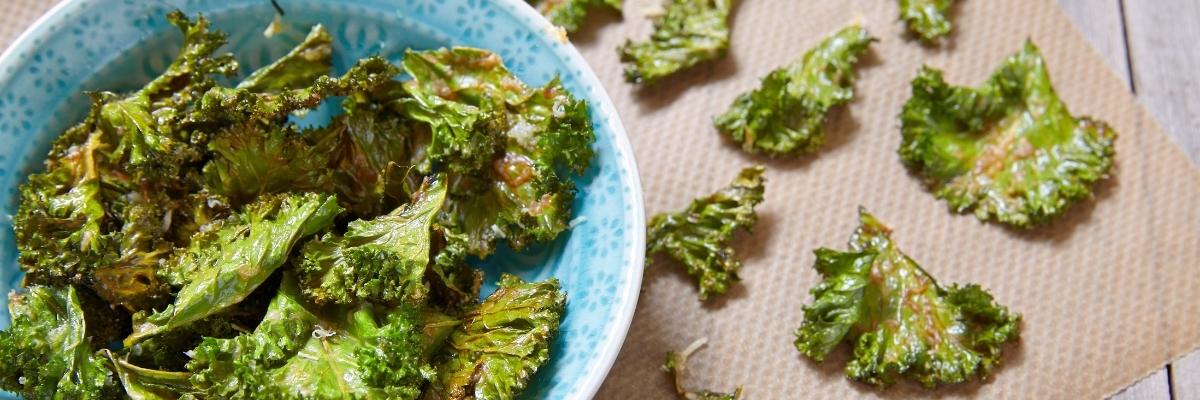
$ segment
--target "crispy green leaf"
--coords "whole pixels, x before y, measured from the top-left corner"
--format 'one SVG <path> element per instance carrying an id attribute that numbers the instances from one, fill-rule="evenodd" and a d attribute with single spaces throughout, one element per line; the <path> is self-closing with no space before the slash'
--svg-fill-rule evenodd
<path id="1" fill-rule="evenodd" d="M 389 84 L 400 70 L 385 59 L 375 56 L 360 60 L 340 77 L 320 76 L 310 86 L 273 93 L 267 93 L 244 89 L 217 87 L 205 92 L 197 102 L 193 111 L 182 118 L 180 124 L 187 129 L 202 131 L 247 122 L 255 122 L 270 126 L 282 125 L 292 113 L 314 109 L 330 97 L 345 96 L 359 92 L 365 92 Z"/>
<path id="2" fill-rule="evenodd" d="M 764 190 L 763 167 L 751 167 L 743 170 L 729 186 L 709 196 L 696 199 L 683 211 L 656 215 L 649 221 L 647 250 L 648 254 L 662 252 L 684 265 L 689 275 L 696 279 L 701 301 L 725 293 L 731 283 L 739 280 L 738 271 L 742 265 L 731 245 L 733 234 L 739 230 L 750 230 L 757 221 L 757 215 L 753 208 L 763 201 Z"/>
<path id="3" fill-rule="evenodd" d="M 125 395 L 131 400 L 174 400 L 180 398 L 182 394 L 191 393 L 190 373 L 165 371 L 149 369 L 136 366 L 121 358 L 106 348 L 99 353 L 108 360 L 108 365 L 116 374 L 124 388 Z"/>
<path id="4" fill-rule="evenodd" d="M 505 102 L 520 95 L 512 89 L 523 89 L 524 85 L 507 71 L 498 55 L 483 50 L 468 48 L 454 48 L 428 51 L 408 51 L 403 61 L 404 69 L 413 79 L 405 83 L 405 88 L 413 97 L 403 102 L 403 110 L 409 117 L 428 124 L 433 132 L 431 142 L 426 150 L 430 158 L 445 165 L 450 171 L 462 173 L 484 169 L 495 155 L 501 145 L 498 133 L 502 128 Z"/>
<path id="5" fill-rule="evenodd" d="M 428 290 L 423 282 L 426 266 L 430 261 L 431 227 L 434 219 L 441 209 L 446 199 L 446 186 L 444 176 L 427 180 L 426 186 L 419 190 L 412 202 L 390 213 L 371 220 L 358 220 L 350 223 L 344 235 L 328 234 L 304 246 L 303 259 L 296 268 L 305 296 L 315 303 L 350 304 L 365 301 L 384 303 L 400 302 L 417 304 L 424 300 Z"/>
<path id="6" fill-rule="evenodd" d="M 227 42 L 225 33 L 210 30 L 210 21 L 200 15 L 194 22 L 190 20 L 181 12 L 177 10 L 166 15 L 169 21 L 184 33 L 184 42 L 179 54 L 165 72 L 139 91 L 139 94 L 147 96 L 156 102 L 164 102 L 168 104 L 177 104 L 176 108 L 189 102 L 214 85 L 211 75 L 233 76 L 239 67 L 231 54 L 213 55 Z"/>
<path id="7" fill-rule="evenodd" d="M 605 6 L 620 13 L 622 6 L 622 0 L 526 0 L 532 5 L 552 23 L 571 33 L 577 31 L 587 17 L 589 8 Z"/>
<path id="8" fill-rule="evenodd" d="M 680 352 L 670 351 L 667 352 L 666 360 L 663 366 L 663 370 L 672 376 L 672 381 L 677 394 L 680 399 L 693 400 L 738 400 L 741 396 L 742 389 L 739 385 L 732 393 L 722 393 L 707 391 L 694 391 L 687 389 L 684 383 L 686 376 L 686 371 L 689 357 L 696 351 L 707 343 L 707 339 L 703 338 L 695 342 L 686 349 Z"/>
<path id="9" fill-rule="evenodd" d="M 232 125 L 218 133 L 207 145 L 215 157 L 203 169 L 206 190 L 226 198 L 236 207 L 252 201 L 260 195 L 291 192 L 332 192 L 330 172 L 327 168 L 331 149 L 313 142 L 314 137 L 298 132 L 294 126 L 266 127 L 251 122 Z"/>
<path id="10" fill-rule="evenodd" d="M 22 293 L 10 295 L 9 307 L 13 322 L 10 328 L 0 332 L 0 388 L 18 393 L 30 399 L 117 399 L 119 390 L 110 370 L 106 368 L 104 360 L 93 355 L 93 349 L 89 343 L 84 315 L 75 287 L 58 288 L 42 286 L 31 286 Z"/>
<path id="11" fill-rule="evenodd" d="M 479 300 L 483 275 L 481 271 L 471 267 L 466 261 L 469 253 L 467 234 L 457 233 L 435 224 L 434 231 L 435 255 L 427 270 L 427 278 L 430 288 L 430 301 L 436 304 L 440 304 L 450 309 L 456 309 L 477 304 Z"/>
<path id="12" fill-rule="evenodd" d="M 771 72 L 762 80 L 761 87 L 738 97 L 729 109 L 714 121 L 717 127 L 748 152 L 778 155 L 814 151 L 824 140 L 823 124 L 829 111 L 834 107 L 850 102 L 854 96 L 855 64 L 874 39 L 860 25 L 851 25 L 833 34 L 805 53 L 800 60 Z"/>
<path id="13" fill-rule="evenodd" d="M 303 41 L 282 58 L 254 72 L 240 83 L 236 88 L 240 89 L 261 92 L 276 92 L 307 87 L 321 77 L 329 74 L 332 66 L 332 38 L 322 25 L 315 25 Z"/>
<path id="14" fill-rule="evenodd" d="M 86 276 L 98 265 L 110 265 L 117 256 L 119 238 L 108 228 L 114 217 L 106 211 L 107 203 L 120 193 L 105 190 L 104 175 L 99 171 L 102 167 L 95 156 L 105 145 L 93 135 L 88 141 L 60 159 L 48 161 L 48 172 L 30 175 L 29 181 L 20 188 L 20 207 L 14 218 L 14 230 L 22 267 L 32 282 L 71 283 L 86 283 Z"/>
<path id="15" fill-rule="evenodd" d="M 943 287 L 914 261 L 899 250 L 891 240 L 889 229 L 865 211 L 861 211 L 862 226 L 851 236 L 849 252 L 826 249 L 816 250 L 817 261 L 814 267 L 824 279 L 812 289 L 814 303 L 804 307 L 805 321 L 797 332 L 795 347 L 809 357 L 820 362 L 839 342 L 853 343 L 855 357 L 846 365 L 846 373 L 851 379 L 879 386 L 891 385 L 904 376 L 927 387 L 964 382 L 985 377 L 1000 363 L 1001 345 L 1018 339 L 1021 317 L 994 302 L 991 295 L 976 285 Z"/>
<path id="16" fill-rule="evenodd" d="M 313 235 L 330 227 L 334 219 L 341 211 L 333 197 L 325 195 L 307 194 L 301 195 L 268 196 L 248 206 L 243 218 L 246 222 L 239 231 L 217 237 L 222 240 L 195 246 L 202 254 L 185 253 L 169 262 L 182 264 L 172 267 L 191 272 L 184 275 L 193 276 L 180 290 L 174 302 L 165 309 L 149 315 L 141 314 L 135 316 L 133 333 L 124 340 L 129 347 L 147 337 L 184 326 L 219 312 L 245 298 L 285 262 L 294 245 L 301 239 Z"/>
<path id="17" fill-rule="evenodd" d="M 625 77 L 628 82 L 651 84 L 665 77 L 707 61 L 724 57 L 729 46 L 730 34 L 728 19 L 734 0 L 666 0 L 665 9 L 662 15 L 654 17 L 654 31 L 649 40 L 644 42 L 627 42 L 618 49 L 622 63 L 630 64 L 625 67 Z"/>
<path id="18" fill-rule="evenodd" d="M 257 324 L 263 315 L 256 313 L 247 313 L 241 303 L 226 311 L 194 322 L 183 328 L 173 330 L 147 338 L 130 347 L 125 347 L 120 353 L 123 361 L 137 366 L 155 370 L 174 371 L 183 370 L 190 358 L 186 353 L 197 346 L 204 338 L 227 338 L 235 336 L 242 330 Z M 127 330 L 128 326 L 122 327 Z"/>
<path id="19" fill-rule="evenodd" d="M 404 62 L 406 70 L 414 79 L 405 85 L 415 100 L 405 103 L 405 110 L 412 118 L 430 123 L 433 138 L 426 152 L 432 160 L 448 167 L 450 197 L 438 224 L 461 237 L 468 254 L 484 257 L 493 252 L 496 241 L 503 239 L 512 247 L 519 250 L 531 244 L 550 241 L 567 228 L 570 217 L 570 205 L 574 198 L 573 182 L 568 177 L 571 171 L 579 173 L 587 169 L 593 156 L 591 147 L 594 137 L 586 103 L 575 99 L 556 78 L 541 88 L 529 88 L 507 70 L 496 54 L 468 47 L 408 53 Z"/>
<path id="20" fill-rule="evenodd" d="M 108 137 L 105 141 L 115 146 L 112 151 L 113 162 L 120 162 L 139 179 L 178 179 L 185 164 L 199 160 L 202 153 L 187 135 L 187 131 L 177 126 L 178 116 L 187 111 L 191 102 L 203 93 L 216 85 L 213 75 L 233 76 L 238 67 L 230 54 L 214 56 L 215 52 L 227 42 L 224 33 L 209 30 L 209 21 L 201 16 L 193 23 L 178 10 L 168 15 L 168 19 L 184 33 L 184 42 L 180 53 L 167 70 L 140 90 L 125 98 L 111 93 L 101 93 L 106 99 L 100 108 L 98 128 Z"/>
<path id="21" fill-rule="evenodd" d="M 1074 118 L 1058 97 L 1051 83 L 1043 58 L 1033 43 L 1027 43 L 1022 50 L 1008 58 L 983 85 L 977 88 L 951 86 L 944 81 L 941 71 L 924 67 L 912 83 L 912 97 L 905 105 L 901 116 L 903 140 L 899 152 L 905 164 L 923 177 L 927 185 L 956 212 L 972 211 L 981 220 L 994 220 L 1016 227 L 1029 227 L 1047 222 L 1064 213 L 1071 204 L 1091 196 L 1093 184 L 1106 177 L 1113 164 L 1115 132 L 1104 122 L 1085 117 Z"/>
<path id="22" fill-rule="evenodd" d="M 94 285 L 91 273 L 96 268 L 106 268 L 117 277 L 147 276 L 144 266 L 154 263 L 163 248 L 158 231 L 146 231 L 143 227 L 160 226 L 170 211 L 169 198 L 161 193 L 168 190 L 190 190 L 191 177 L 184 168 L 188 163 L 198 160 L 201 153 L 175 122 L 192 100 L 216 84 L 212 75 L 231 75 L 238 67 L 230 55 L 214 56 L 214 52 L 225 43 L 224 34 L 207 30 L 209 22 L 201 16 L 194 23 L 176 11 L 167 18 L 184 33 L 184 43 L 179 55 L 164 73 L 138 91 L 124 98 L 110 92 L 93 95 L 92 110 L 83 122 L 67 131 L 54 143 L 46 163 L 46 172 L 31 175 L 20 191 L 20 207 L 14 219 L 14 229 L 23 267 L 33 282 Z M 156 302 L 155 283 L 150 281 L 145 290 L 132 290 L 119 294 L 97 288 L 108 300 L 132 309 L 142 309 Z"/>
<path id="23" fill-rule="evenodd" d="M 281 287 L 262 322 L 253 332 L 230 339 L 208 339 L 195 349 L 193 361 L 188 364 L 192 385 L 210 398 L 309 398 L 416 399 L 420 394 L 420 388 L 433 372 L 424 359 L 424 342 L 421 314 L 412 308 L 382 311 L 366 305 L 355 308 L 320 309 L 305 303 L 293 276 L 285 274 Z"/>
<path id="24" fill-rule="evenodd" d="M 448 345 L 439 358 L 437 365 L 438 376 L 429 389 L 435 397 L 449 400 L 472 399 L 482 400 L 513 399 L 524 389 L 538 368 L 548 360 L 550 343 L 557 333 L 565 308 L 566 298 L 557 280 L 553 279 L 529 284 L 514 276 L 505 274 L 501 277 L 497 291 L 468 313 L 462 326 L 451 334 Z"/>
<path id="25" fill-rule="evenodd" d="M 408 201 L 412 192 L 421 182 L 420 173 L 430 173 L 429 161 L 424 151 L 431 138 L 427 130 L 419 122 L 401 115 L 390 107 L 397 100 L 389 95 L 387 99 L 372 99 L 370 95 L 359 93 L 347 98 L 343 103 L 346 114 L 336 118 L 325 128 L 309 133 L 325 143 L 317 144 L 323 149 L 332 148 L 329 158 L 329 167 L 334 189 L 339 195 L 339 201 L 353 216 L 370 217 L 385 213 Z"/>
<path id="26" fill-rule="evenodd" d="M 118 99 L 116 94 L 104 93 L 100 95 L 107 97 L 100 111 L 100 130 L 115 137 L 108 142 L 117 144 L 111 156 L 115 160 L 120 160 L 126 163 L 125 167 L 141 178 L 148 179 L 161 179 L 178 176 L 182 165 L 196 161 L 200 158 L 198 150 L 182 139 L 168 133 L 171 128 L 167 126 L 162 126 L 149 97 L 145 95 L 137 95 L 123 99 Z"/>
<path id="27" fill-rule="evenodd" d="M 947 35 L 951 32 L 951 24 L 948 18 L 949 9 L 952 4 L 953 0 L 900 0 L 900 19 L 906 23 L 909 31 L 926 42 L 931 42 Z"/>

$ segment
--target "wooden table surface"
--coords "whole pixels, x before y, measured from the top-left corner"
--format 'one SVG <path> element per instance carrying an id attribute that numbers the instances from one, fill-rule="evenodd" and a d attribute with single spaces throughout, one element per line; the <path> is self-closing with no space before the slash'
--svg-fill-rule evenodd
<path id="1" fill-rule="evenodd" d="M 1061 6 L 1098 51 L 1105 57 L 1110 67 L 1127 82 L 1130 88 L 1176 143 L 1180 145 L 1194 162 L 1200 163 L 1200 73 L 1200 0 L 1057 0 Z M 1113 396 L 1114 400 L 1200 399 L 1200 350 L 1171 364 Z"/>
<path id="2" fill-rule="evenodd" d="M 1114 72 L 1128 83 L 1129 87 L 1177 144 L 1181 146 L 1194 162 L 1200 163 L 1200 114 L 1200 0 L 1057 0 L 1099 53 L 1103 55 Z M 1200 399 L 1200 350 L 1169 365 L 1113 396 L 1115 400 Z M 0 0 L 0 13 L 22 15 L 30 23 L 58 1 L 48 0 L 32 7 L 26 2 L 18 6 L 6 0 Z M 5 48 L 24 27 L 0 27 L 0 49 Z"/>

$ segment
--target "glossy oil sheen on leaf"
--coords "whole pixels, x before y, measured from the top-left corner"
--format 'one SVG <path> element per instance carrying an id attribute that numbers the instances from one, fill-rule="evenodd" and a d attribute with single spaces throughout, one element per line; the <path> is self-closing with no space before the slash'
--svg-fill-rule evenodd
<path id="1" fill-rule="evenodd" d="M 725 293 L 731 283 L 739 280 L 738 271 L 741 267 L 741 262 L 731 245 L 734 234 L 740 230 L 750 230 L 758 220 L 754 208 L 763 201 L 764 189 L 764 167 L 752 167 L 743 170 L 729 186 L 709 196 L 696 199 L 683 211 L 656 215 L 650 220 L 647 235 L 647 254 L 664 253 L 685 266 L 689 275 L 696 279 L 701 301 Z"/>
<path id="2" fill-rule="evenodd" d="M 293 275 L 286 275 L 261 324 L 252 332 L 229 339 L 207 339 L 195 349 L 193 361 L 188 364 L 193 386 L 209 398 L 414 399 L 421 394 L 420 388 L 432 371 L 424 359 L 424 340 L 421 314 L 412 308 L 386 309 L 371 306 L 320 308 L 304 301 Z"/>
<path id="3" fill-rule="evenodd" d="M 851 237 L 850 250 L 845 252 L 823 248 L 816 251 L 817 260 L 814 267 L 824 279 L 812 289 L 813 303 L 804 307 L 804 322 L 796 333 L 795 346 L 800 352 L 817 361 L 822 361 L 839 343 L 846 342 L 853 346 L 853 356 L 844 369 L 850 379 L 880 386 L 895 384 L 901 377 L 911 379 L 927 387 L 985 378 L 1000 363 L 1001 345 L 1018 339 L 1021 317 L 994 302 L 992 296 L 977 285 L 943 287 L 913 260 L 899 250 L 891 240 L 890 229 L 865 211 L 860 211 L 861 226 Z"/>
<path id="4" fill-rule="evenodd" d="M 910 33 L 927 42 L 931 42 L 949 34 L 952 27 L 948 14 L 953 0 L 900 0 L 900 19 L 905 22 Z"/>
<path id="5" fill-rule="evenodd" d="M 524 389 L 533 375 L 550 357 L 550 340 L 557 334 L 566 304 L 566 298 L 557 280 L 552 279 L 540 282 L 527 283 L 514 276 L 505 274 L 501 277 L 498 289 L 477 307 L 467 313 L 462 326 L 451 334 L 446 347 L 438 358 L 438 376 L 429 390 L 437 397 L 449 400 L 490 400 L 513 399 Z"/>
<path id="6" fill-rule="evenodd" d="M 973 212 L 980 220 L 992 220 L 1022 228 L 1045 223 L 1062 214 L 1074 203 L 1092 196 L 1092 185 L 1106 177 L 1113 164 L 1116 133 L 1104 122 L 1086 117 L 1075 118 L 1057 96 L 1040 52 L 1032 43 L 1027 43 L 1021 50 L 1007 59 L 982 86 L 975 88 L 951 86 L 944 81 L 941 71 L 925 67 L 912 82 L 912 99 L 905 104 L 901 117 L 903 137 L 899 153 L 904 163 L 923 177 L 927 185 L 956 212 Z"/>
<path id="7" fill-rule="evenodd" d="M 326 195 L 306 194 L 268 197 L 247 207 L 248 221 L 244 234 L 219 244 L 221 248 L 207 257 L 198 257 L 199 265 L 192 280 L 180 289 L 174 302 L 164 310 L 148 315 L 135 316 L 133 333 L 124 341 L 128 347 L 149 336 L 181 327 L 216 313 L 244 299 L 285 262 L 294 245 L 301 239 L 327 229 L 341 210 L 333 197 Z"/>
<path id="8" fill-rule="evenodd" d="M 849 103 L 854 97 L 855 65 L 874 39 L 860 25 L 851 25 L 833 34 L 805 53 L 800 60 L 771 72 L 762 80 L 761 87 L 738 97 L 727 111 L 715 120 L 716 127 L 749 152 L 779 155 L 813 151 L 822 144 L 824 136 L 822 126 L 830 109 Z"/>
<path id="9" fill-rule="evenodd" d="M 734 0 L 667 0 L 663 14 L 654 17 L 654 31 L 647 42 L 627 42 L 618 49 L 621 61 L 627 64 L 624 72 L 627 82 L 651 84 L 663 78 L 705 62 L 724 57 L 728 49 L 730 37 L 729 17 Z"/>
<path id="10" fill-rule="evenodd" d="M 622 0 L 526 0 L 532 5 L 552 23 L 571 33 L 576 32 L 584 22 L 589 12 L 589 8 L 604 7 L 620 12 L 622 8 Z"/>
<path id="11" fill-rule="evenodd" d="M 371 220 L 358 220 L 350 223 L 344 236 L 329 234 L 304 246 L 303 259 L 297 268 L 303 290 L 307 298 L 320 304 L 327 303 L 348 304 L 363 301 L 386 303 L 394 302 L 421 303 L 425 298 L 427 289 L 423 281 L 426 264 L 430 262 L 431 230 L 434 219 L 440 211 L 446 199 L 445 177 L 437 177 L 430 180 L 416 195 L 413 202 L 390 213 Z"/>
<path id="12" fill-rule="evenodd" d="M 102 359 L 93 354 L 94 349 L 90 345 L 83 311 L 75 287 L 59 288 L 35 286 L 10 296 L 9 307 L 13 322 L 10 328 L 0 332 L 0 388 L 19 393 L 31 399 L 114 399 L 120 391 L 114 384 L 114 378 Z"/>
<path id="13" fill-rule="evenodd" d="M 454 48 L 419 52 L 410 51 L 404 60 L 405 69 L 414 78 L 404 86 L 416 99 L 405 104 L 407 113 L 413 118 L 429 123 L 433 137 L 427 151 L 434 163 L 449 165 L 449 195 L 445 209 L 439 217 L 439 225 L 461 237 L 465 254 L 483 257 L 491 254 L 500 239 L 518 251 L 532 244 L 549 242 L 566 230 L 571 217 L 570 206 L 575 197 L 571 173 L 581 173 L 587 169 L 594 154 L 591 145 L 595 138 L 590 122 L 587 104 L 575 98 L 555 79 L 540 88 L 529 88 L 507 70 L 499 56 L 482 49 Z"/>
<path id="14" fill-rule="evenodd" d="M 92 94 L 91 110 L 83 121 L 56 138 L 46 161 L 46 172 L 32 174 L 20 189 L 20 205 L 13 221 L 21 266 L 31 281 L 56 285 L 89 285 L 111 302 L 132 310 L 149 308 L 161 295 L 151 267 L 164 252 L 161 229 L 145 229 L 162 226 L 164 216 L 170 214 L 176 200 L 162 192 L 191 190 L 192 178 L 180 168 L 199 159 L 200 149 L 176 127 L 177 115 L 188 107 L 188 103 L 215 84 L 215 75 L 231 75 L 238 66 L 229 55 L 214 55 L 225 42 L 225 35 L 209 30 L 209 21 L 202 17 L 193 22 L 176 11 L 166 18 L 184 34 L 183 46 L 167 70 L 139 90 L 126 96 L 105 92 Z M 114 281 L 130 285 L 119 292 L 112 290 Z M 105 271 L 98 278 L 91 277 L 94 270 Z"/>

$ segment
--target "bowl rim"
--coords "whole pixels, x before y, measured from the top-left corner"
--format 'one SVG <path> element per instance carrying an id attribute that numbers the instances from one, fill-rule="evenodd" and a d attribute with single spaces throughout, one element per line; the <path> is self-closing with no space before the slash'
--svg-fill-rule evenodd
<path id="1" fill-rule="evenodd" d="M 631 248 L 636 249 L 627 262 L 629 268 L 625 271 L 627 284 L 621 297 L 628 300 L 618 311 L 616 322 L 611 320 L 607 343 L 603 343 L 597 358 L 602 360 L 597 371 L 585 377 L 584 381 L 574 393 L 581 399 L 592 399 L 606 379 L 622 348 L 638 304 L 645 263 L 646 218 L 644 208 L 644 195 L 635 154 L 623 123 L 606 89 L 590 65 L 566 35 L 565 31 L 553 24 L 524 0 L 498 0 L 511 6 L 507 8 L 515 11 L 526 20 L 537 21 L 542 27 L 529 27 L 537 32 L 538 38 L 560 57 L 565 57 L 568 65 L 579 66 L 580 72 L 577 77 L 586 84 L 598 89 L 594 95 L 599 101 L 599 109 L 610 116 L 611 128 L 615 137 L 613 142 L 618 154 L 617 162 L 629 171 L 628 182 L 633 192 L 631 196 L 634 200 L 630 210 L 633 214 L 635 228 L 630 232 Z M 599 114 L 593 109 L 593 118 Z"/>
<path id="2" fill-rule="evenodd" d="M 634 251 L 626 262 L 627 267 L 623 273 L 626 285 L 618 294 L 626 301 L 617 308 L 616 319 L 609 321 L 607 339 L 595 357 L 600 361 L 597 370 L 587 375 L 572 393 L 581 399 L 590 399 L 596 394 L 611 370 L 629 332 L 639 299 L 644 270 L 645 226 L 644 194 L 635 154 L 624 125 L 610 96 L 591 66 L 566 36 L 565 32 L 551 23 L 524 0 L 492 0 L 507 4 L 506 9 L 514 11 L 521 21 L 534 21 L 542 26 L 528 26 L 548 49 L 568 65 L 580 68 L 577 78 L 598 90 L 591 95 L 598 100 L 598 104 L 591 104 L 593 121 L 599 115 L 609 115 L 609 128 L 614 133 L 613 144 L 617 152 L 617 163 L 630 173 L 622 178 L 630 187 L 632 203 L 629 210 L 636 229 L 629 231 L 628 238 L 631 242 L 627 248 Z M 29 50 L 33 44 L 32 38 L 43 33 L 54 23 L 64 19 L 69 8 L 82 5 L 86 0 L 62 0 L 39 17 L 17 37 L 10 44 L 0 55 L 0 80 L 12 79 L 10 75 L 3 70 L 3 66 L 16 64 L 19 60 L 19 55 Z"/>

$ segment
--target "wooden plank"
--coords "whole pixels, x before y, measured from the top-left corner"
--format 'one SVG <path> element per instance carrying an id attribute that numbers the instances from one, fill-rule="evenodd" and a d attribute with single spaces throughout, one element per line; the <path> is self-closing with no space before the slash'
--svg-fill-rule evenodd
<path id="1" fill-rule="evenodd" d="M 1060 6 L 1097 51 L 1102 55 L 1115 73 L 1129 82 L 1129 72 L 1120 0 L 1057 0 Z"/>
<path id="2" fill-rule="evenodd" d="M 1181 400 L 1189 400 L 1200 399 L 1200 352 L 1196 352 L 1172 364 L 1171 384 L 1174 397 Z"/>
<path id="3" fill-rule="evenodd" d="M 1124 25 L 1120 0 L 1058 0 L 1060 6 L 1097 51 L 1103 56 L 1114 73 L 1125 79 L 1128 85 L 1132 88 L 1125 38 Z M 1168 372 L 1165 368 L 1112 396 L 1111 400 L 1154 400 L 1171 398 Z"/>
<path id="4" fill-rule="evenodd" d="M 1200 2 L 1193 0 L 1125 0 L 1124 11 L 1134 86 L 1138 96 L 1163 127 L 1195 162 L 1200 162 L 1200 135 L 1196 132 L 1200 125 L 1200 76 L 1200 26 Z M 1200 377 L 1200 370 L 1192 371 L 1192 377 Z"/>
<path id="5" fill-rule="evenodd" d="M 1124 1 L 1123 9 L 1134 88 L 1140 99 L 1168 133 L 1194 161 L 1200 163 L 1200 136 L 1194 132 L 1200 125 L 1200 99 L 1194 95 L 1200 90 L 1200 81 L 1196 71 L 1200 71 L 1200 44 L 1196 39 L 1200 33 L 1200 27 L 1195 22 L 1200 16 L 1200 5 L 1192 0 L 1157 0 L 1153 1 Z M 1168 380 L 1170 393 L 1180 399 L 1200 399 L 1200 353 L 1194 353 L 1172 364 Z"/>
<path id="6" fill-rule="evenodd" d="M 1162 369 L 1135 384 L 1112 396 L 1109 400 L 1172 400 L 1167 369 Z"/>

